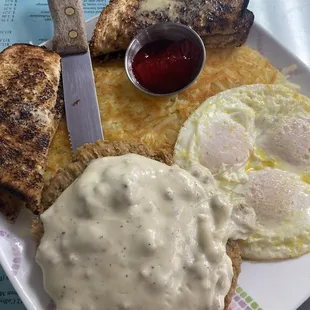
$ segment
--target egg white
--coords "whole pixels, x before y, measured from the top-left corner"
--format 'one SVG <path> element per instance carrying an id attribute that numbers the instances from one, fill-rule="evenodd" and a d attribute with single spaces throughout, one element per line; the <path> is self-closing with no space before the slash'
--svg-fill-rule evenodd
<path id="1" fill-rule="evenodd" d="M 295 257 L 310 252 L 310 185 L 302 181 L 297 174 L 278 169 L 267 168 L 259 171 L 252 171 L 248 172 L 249 180 L 244 184 L 232 187 L 233 196 L 238 196 L 243 198 L 246 205 L 254 209 L 257 216 L 257 224 L 254 234 L 250 236 L 248 240 L 240 243 L 243 252 L 243 256 L 249 259 L 259 260 L 287 258 Z"/>
<path id="2" fill-rule="evenodd" d="M 197 162 L 210 169 L 215 178 L 220 189 L 226 191 L 232 200 L 239 199 L 248 205 L 254 208 L 257 214 L 257 227 L 253 235 L 246 241 L 241 242 L 243 257 L 258 260 L 264 260 L 295 257 L 310 252 L 310 99 L 280 85 L 249 85 L 225 91 L 207 100 L 190 116 L 181 129 L 175 146 L 174 157 L 175 163 L 186 169 L 192 162 Z"/>
<path id="3" fill-rule="evenodd" d="M 245 175 L 240 168 L 244 168 L 249 158 L 255 139 L 254 126 L 255 112 L 235 96 L 226 96 L 224 92 L 216 96 L 212 97 L 201 105 L 189 118 L 183 126 L 179 134 L 177 142 L 175 146 L 174 155 L 175 162 L 182 167 L 187 167 L 192 163 L 198 162 L 209 169 L 217 177 L 221 176 L 229 180 L 242 180 Z M 235 175 L 238 170 L 239 174 Z"/>

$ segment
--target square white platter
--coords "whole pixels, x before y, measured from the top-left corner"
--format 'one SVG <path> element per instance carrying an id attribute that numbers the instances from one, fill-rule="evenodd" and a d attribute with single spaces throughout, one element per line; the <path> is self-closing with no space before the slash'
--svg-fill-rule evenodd
<path id="1" fill-rule="evenodd" d="M 293 310 L 299 307 L 310 295 L 310 254 L 297 259 L 268 263 L 261 263 L 243 262 L 241 275 L 239 279 L 239 284 L 259 305 L 263 310 Z M 28 310 L 52 310 L 53 306 L 43 288 L 43 282 L 41 270 L 35 262 L 35 245 L 30 235 L 31 217 L 29 212 L 23 210 L 16 223 L 12 224 L 7 223 L 5 219 L 0 216 L 0 262 L 8 277 Z M 254 24 L 248 39 L 247 44 L 268 58 L 272 64 L 280 70 L 294 64 L 298 68 L 291 74 L 290 81 L 297 84 L 301 87 L 300 92 L 310 97 L 310 69 L 258 25 Z M 86 24 L 89 39 L 94 29 L 97 17 L 89 20 Z M 51 43 L 47 41 L 46 46 L 50 47 Z"/>

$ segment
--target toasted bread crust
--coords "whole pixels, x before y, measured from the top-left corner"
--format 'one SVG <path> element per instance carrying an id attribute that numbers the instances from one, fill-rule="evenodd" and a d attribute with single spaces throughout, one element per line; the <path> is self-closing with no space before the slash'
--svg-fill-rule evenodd
<path id="1" fill-rule="evenodd" d="M 235 28 L 236 32 L 232 34 L 222 34 L 206 35 L 202 35 L 201 37 L 204 43 L 207 48 L 212 48 L 216 46 L 219 48 L 225 48 L 238 47 L 244 44 L 246 41 L 254 21 L 254 15 L 250 10 L 246 10 L 242 18 L 235 24 Z"/>
<path id="2" fill-rule="evenodd" d="M 67 187 L 73 183 L 75 179 L 79 177 L 85 169 L 91 160 L 101 157 L 112 156 L 118 156 L 133 153 L 148 157 L 166 164 L 172 165 L 172 156 L 164 151 L 152 151 L 143 144 L 138 142 L 120 142 L 98 141 L 94 144 L 83 145 L 77 152 L 75 160 L 65 168 L 58 171 L 54 178 L 52 178 L 49 184 L 47 184 L 43 191 L 42 200 L 42 205 L 41 210 L 42 212 L 50 207 Z M 241 252 L 238 243 L 235 241 L 229 240 L 227 246 L 227 253 L 232 261 L 234 275 L 233 276 L 231 287 L 225 299 L 225 306 L 224 310 L 227 310 L 231 302 L 232 297 L 235 291 L 238 277 L 240 273 L 241 261 Z M 38 245 L 44 233 L 44 228 L 42 222 L 38 219 L 32 224 L 32 231 Z"/>
<path id="3" fill-rule="evenodd" d="M 14 223 L 16 220 L 20 212 L 22 207 L 24 206 L 24 202 L 17 196 L 7 190 L 3 188 L 0 188 L 0 212 L 10 223 Z"/>
<path id="4" fill-rule="evenodd" d="M 0 145 L 0 187 L 5 189 L 21 198 L 29 209 L 35 212 L 40 203 L 41 191 L 43 187 L 43 175 L 47 158 L 48 148 L 56 130 L 63 111 L 63 101 L 58 91 L 60 75 L 60 56 L 55 53 L 44 48 L 27 44 L 15 44 L 4 50 L 0 55 Z"/>
<path id="5" fill-rule="evenodd" d="M 217 35 L 228 35 L 220 40 L 213 40 L 208 45 L 209 48 L 217 48 L 223 46 L 223 42 L 230 35 L 231 37 L 227 46 L 231 47 L 241 45 L 245 40 L 238 35 L 242 25 L 243 33 L 248 33 L 252 24 L 244 23 L 244 16 L 249 0 L 217 0 L 213 1 L 197 0 L 188 0 L 176 1 L 177 5 L 174 15 L 168 15 L 169 8 L 146 12 L 140 10 L 142 4 L 144 0 L 112 0 L 102 11 L 98 20 L 90 45 L 91 52 L 93 57 L 118 51 L 125 50 L 138 31 L 150 25 L 160 22 L 170 21 L 182 23 L 191 27 L 199 34 L 203 37 Z"/>

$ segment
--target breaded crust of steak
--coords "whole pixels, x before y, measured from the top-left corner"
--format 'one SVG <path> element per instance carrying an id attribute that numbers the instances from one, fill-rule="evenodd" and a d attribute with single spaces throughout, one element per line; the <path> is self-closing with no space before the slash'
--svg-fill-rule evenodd
<path id="1" fill-rule="evenodd" d="M 171 165 L 173 156 L 164 151 L 159 150 L 155 152 L 152 151 L 143 144 L 139 142 L 124 142 L 118 141 L 112 142 L 106 141 L 98 141 L 94 144 L 87 144 L 78 149 L 76 153 L 75 160 L 66 167 L 59 170 L 56 174 L 45 187 L 42 193 L 42 204 L 40 211 L 42 212 L 52 205 L 64 190 L 77 178 L 81 175 L 91 160 L 102 157 L 124 155 L 130 153 L 134 153 Z"/>
<path id="2" fill-rule="evenodd" d="M 63 110 L 63 102 L 58 94 L 60 75 L 60 55 L 41 47 L 24 44 L 15 44 L 4 50 L 0 55 L 0 176 L 0 188 L 3 188 L 20 197 L 32 211 L 36 212 L 40 204 L 41 192 L 43 185 L 43 176 L 47 159 L 48 148 L 56 130 Z"/>
<path id="3" fill-rule="evenodd" d="M 79 177 L 85 169 L 91 160 L 102 157 L 111 156 L 118 156 L 133 153 L 137 154 L 159 161 L 168 165 L 172 165 L 172 156 L 168 153 L 162 150 L 156 151 L 152 151 L 143 144 L 138 142 L 119 142 L 99 141 L 94 144 L 89 144 L 82 147 L 77 151 L 75 160 L 65 168 L 58 171 L 56 175 L 51 180 L 49 184 L 44 188 L 42 198 L 42 211 L 47 209 L 52 205 L 65 189 L 73 183 L 75 179 Z M 240 273 L 241 259 L 241 252 L 238 243 L 235 241 L 229 240 L 226 248 L 228 254 L 232 261 L 233 269 L 234 273 L 230 290 L 225 298 L 225 310 L 229 307 L 231 300 L 236 288 L 238 277 Z M 32 232 L 39 244 L 44 232 L 44 228 L 42 223 L 39 219 L 34 221 L 32 227 Z"/>
<path id="4" fill-rule="evenodd" d="M 103 10 L 96 25 L 90 46 L 92 56 L 97 56 L 114 52 L 126 49 L 131 41 L 140 30 L 148 26 L 161 22 L 179 22 L 193 28 L 204 40 L 209 48 L 218 48 L 224 46 L 231 47 L 240 46 L 245 42 L 254 18 L 253 12 L 246 10 L 249 0 L 178 0 L 162 1 L 154 2 L 147 11 L 146 3 L 151 3 L 151 0 L 112 0 Z M 207 37 L 217 35 L 209 42 Z M 247 22 L 251 16 L 252 22 Z M 241 31 L 243 35 L 238 34 Z"/>
<path id="5" fill-rule="evenodd" d="M 21 209 L 24 205 L 23 201 L 17 196 L 7 190 L 3 188 L 0 188 L 0 212 L 6 219 L 8 221 L 11 223 L 15 222 L 19 214 Z"/>

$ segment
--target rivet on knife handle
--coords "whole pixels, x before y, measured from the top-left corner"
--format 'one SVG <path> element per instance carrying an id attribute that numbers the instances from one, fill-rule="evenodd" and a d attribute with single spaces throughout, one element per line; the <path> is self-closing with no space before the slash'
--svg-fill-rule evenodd
<path id="1" fill-rule="evenodd" d="M 61 55 L 70 54 L 82 53 L 87 52 L 88 46 L 87 37 L 84 24 L 84 18 L 83 11 L 82 0 L 48 0 L 48 4 L 50 9 L 54 25 L 54 30 L 53 49 Z"/>

